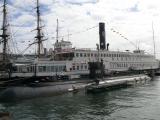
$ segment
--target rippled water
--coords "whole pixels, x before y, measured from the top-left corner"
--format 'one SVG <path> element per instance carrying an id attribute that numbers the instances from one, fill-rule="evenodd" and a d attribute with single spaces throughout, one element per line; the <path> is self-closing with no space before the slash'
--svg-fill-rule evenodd
<path id="1" fill-rule="evenodd" d="M 70 93 L 62 95 L 52 97 L 44 98 L 40 98 L 28 100 L 9 103 L 0 103 L 0 111 L 9 111 L 12 115 L 15 120 L 160 120 L 160 77 L 156 77 L 154 80 L 147 84 L 139 86 L 109 91 L 97 94 L 86 94 L 82 91 L 76 94 Z"/>

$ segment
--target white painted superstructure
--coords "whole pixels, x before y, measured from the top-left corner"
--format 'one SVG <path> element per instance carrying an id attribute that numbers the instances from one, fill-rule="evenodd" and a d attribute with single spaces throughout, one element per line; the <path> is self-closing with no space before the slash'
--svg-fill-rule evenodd
<path id="1" fill-rule="evenodd" d="M 36 73 L 36 76 L 54 76 L 59 75 L 76 76 L 85 75 L 89 74 L 88 63 L 89 62 L 94 62 L 103 60 L 103 61 L 105 68 L 105 73 L 116 72 L 126 71 L 131 70 L 148 70 L 155 69 L 159 68 L 159 64 L 158 60 L 156 60 L 154 56 L 147 54 L 142 50 L 136 50 L 132 52 L 126 51 L 127 52 L 116 51 L 100 50 L 82 49 L 78 49 L 72 48 L 72 44 L 68 41 L 62 41 L 60 42 L 55 44 L 55 52 L 54 56 L 54 60 L 48 59 L 36 59 L 29 63 L 26 63 L 26 61 L 20 63 L 20 64 L 16 63 L 15 65 L 15 69 L 12 74 L 13 77 L 30 77 L 35 75 Z"/>

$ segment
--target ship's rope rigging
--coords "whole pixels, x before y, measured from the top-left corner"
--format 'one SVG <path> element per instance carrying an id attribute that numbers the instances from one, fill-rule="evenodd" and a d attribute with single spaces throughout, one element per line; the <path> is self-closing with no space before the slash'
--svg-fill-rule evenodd
<path id="1" fill-rule="evenodd" d="M 99 26 L 97 25 L 95 26 L 86 28 L 82 30 L 73 32 L 71 33 L 59 36 L 57 37 L 59 38 L 63 38 L 67 36 L 73 36 L 74 35 L 83 33 L 96 28 Z M 52 38 L 54 38 L 53 36 Z"/>
<path id="2" fill-rule="evenodd" d="M 114 29 L 116 28 L 110 28 L 110 32 L 111 31 L 116 34 L 120 37 L 124 39 L 125 40 L 126 40 L 132 45 L 136 48 L 137 48 L 136 44 L 131 41 L 126 37 L 124 36 L 126 35 L 124 35 L 120 32 L 116 30 Z"/>
<path id="3" fill-rule="evenodd" d="M 17 42 L 15 38 L 14 42 L 13 42 L 13 38 L 12 38 L 12 41 L 9 41 L 13 43 L 13 48 L 10 48 L 11 50 L 10 51 L 12 51 L 13 54 L 13 51 L 18 51 L 18 53 L 20 53 L 20 51 L 18 50 L 18 45 L 17 45 Z M 20 31 L 21 32 L 21 28 L 20 27 L 13 34 L 13 31 L 12 31 L 12 37 L 15 37 L 16 35 Z M 31 11 L 34 10 L 35 8 L 32 9 L 30 10 L 24 8 L 22 9 L 23 11 Z M 12 7 L 14 7 L 14 8 L 21 8 L 19 6 L 16 6 L 16 5 L 12 5 Z M 39 28 L 36 28 L 36 31 L 37 29 L 41 29 L 40 27 L 43 26 L 41 25 L 41 22 L 39 23 L 39 26 L 40 26 Z M 42 32 L 40 33 L 43 36 L 45 35 Z M 25 23 L 19 26 L 25 27 L 23 26 Z M 39 21 L 41 21 L 41 19 L 39 18 Z M 43 45 L 40 46 L 43 48 Z M 14 25 L 10 25 L 10 26 L 14 26 Z M 3 41 L 0 41 L 0 42 L 3 42 Z M 39 6 L 37 6 L 38 8 Z M 36 41 L 34 43 L 36 43 Z M 30 31 L 30 32 L 32 32 Z M 14 44 L 14 43 L 16 43 Z M 30 47 L 30 45 L 29 46 Z M 3 6 L 2 6 L 3 7 Z M 13 11 L 12 11 L 13 12 Z M 11 17 L 11 16 L 10 16 Z M 28 32 L 29 33 L 29 32 Z M 17 49 L 17 50 L 16 50 Z M 22 52 L 23 52 L 23 51 Z"/>
<path id="4" fill-rule="evenodd" d="M 15 32 L 14 34 L 13 29 L 10 28 L 12 28 L 10 24 L 9 27 L 10 25 L 9 30 L 11 35 L 10 36 L 10 46 L 12 47 L 8 47 L 12 50 L 9 52 L 12 52 L 11 56 L 14 52 L 16 54 L 20 52 L 20 51 L 17 44 L 17 40 L 15 38 Z M 11 15 L 9 13 L 8 17 L 9 21 L 13 21 L 11 20 L 13 19 Z"/>
<path id="5" fill-rule="evenodd" d="M 80 31 L 77 31 L 69 34 L 70 37 L 71 36 L 77 34 L 82 34 L 80 33 L 86 32 L 90 30 L 94 29 L 98 27 L 98 25 L 94 25 L 96 26 L 89 27 Z M 26 50 L 28 50 L 34 43 L 30 44 L 28 44 L 30 45 L 26 47 L 21 53 L 22 54 L 26 52 Z M 60 36 L 57 38 L 63 38 L 67 36 L 68 36 L 68 34 Z M 46 33 L 47 33 L 47 32 L 46 31 Z M 53 38 L 53 37 L 52 36 L 52 38 Z"/>
<path id="6" fill-rule="evenodd" d="M 2 6 L 4 5 L 0 6 L 0 8 L 4 7 Z"/>
<path id="7" fill-rule="evenodd" d="M 5 21 L 7 32 L 6 30 L 6 34 L 8 34 L 8 39 L 6 43 L 6 53 L 8 53 L 7 57 L 9 54 L 9 56 L 13 54 L 11 53 L 16 53 L 16 48 L 18 47 L 15 46 L 13 41 L 12 30 L 9 23 L 11 18 L 10 15 L 11 14 L 7 14 L 9 10 L 8 8 L 9 7 L 5 7 L 6 12 L 7 13 L 3 13 L 4 14 L 6 15 L 6 21 Z M 3 43 L 1 42 L 5 42 L 1 40 L 0 42 Z M 7 5 L 7 3 L 5 3 L 5 6 Z M 4 6 L 4 5 L 2 6 L 3 8 Z M 13 45 L 12 47 L 10 46 Z M 2 11 L 1 13 L 2 15 Z"/>
<path id="8" fill-rule="evenodd" d="M 98 25 L 94 25 L 96 26 L 89 27 L 82 30 L 71 33 L 64 35 L 58 36 L 58 38 L 63 38 L 68 36 L 72 36 L 78 34 L 85 33 L 83 32 L 88 32 L 88 31 L 93 29 L 98 28 Z M 136 43 L 131 42 L 129 39 L 119 32 L 113 28 L 110 28 L 110 32 L 111 30 L 112 32 L 117 34 L 122 38 L 125 40 L 126 40 L 132 45 L 136 48 L 138 47 L 134 44 Z M 56 37 L 51 37 L 54 38 Z"/>
<path id="9" fill-rule="evenodd" d="M 14 4 L 12 4 L 12 7 L 15 8 L 15 10 L 11 11 L 13 12 L 17 10 L 16 9 L 18 9 L 19 9 L 24 12 L 31 12 L 36 8 L 31 5 L 32 6 L 28 7 L 21 6 Z M 36 2 L 34 1 L 36 0 L 28 0 L 33 2 L 32 3 Z M 26 0 L 23 1 L 25 5 L 26 1 L 29 1 L 27 0 Z M 10 7 L 10 6 L 9 5 L 9 7 Z"/>

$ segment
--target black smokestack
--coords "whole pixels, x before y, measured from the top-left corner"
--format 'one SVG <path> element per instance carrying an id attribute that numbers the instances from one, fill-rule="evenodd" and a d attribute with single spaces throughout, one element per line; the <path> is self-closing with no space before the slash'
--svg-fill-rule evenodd
<path id="1" fill-rule="evenodd" d="M 109 49 L 109 43 L 107 43 L 107 52 Z"/>
<path id="2" fill-rule="evenodd" d="M 105 34 L 105 23 L 99 23 L 99 30 L 100 44 L 100 49 L 102 50 L 106 49 L 106 45 Z"/>

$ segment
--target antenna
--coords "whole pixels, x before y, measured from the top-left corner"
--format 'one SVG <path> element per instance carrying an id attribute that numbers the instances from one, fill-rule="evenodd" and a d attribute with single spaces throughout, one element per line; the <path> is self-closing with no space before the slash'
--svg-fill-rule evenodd
<path id="1" fill-rule="evenodd" d="M 70 33 L 69 35 L 69 29 L 67 30 L 68 32 L 68 40 L 69 42 L 69 37 Z"/>
<path id="2" fill-rule="evenodd" d="M 140 40 L 138 40 L 137 49 L 140 50 Z"/>
<path id="3" fill-rule="evenodd" d="M 8 27 L 7 22 L 7 15 L 6 4 L 6 0 L 4 0 L 3 9 L 3 17 L 2 30 L 2 34 L 0 36 L 2 39 L 0 42 L 1 43 L 3 43 L 3 57 L 2 58 L 4 63 L 6 61 L 7 57 L 7 46 L 9 34 L 8 36 L 7 31 L 7 25 Z"/>
<path id="4" fill-rule="evenodd" d="M 59 29 L 59 23 L 57 18 L 57 25 L 56 34 L 57 32 L 56 39 L 57 44 L 58 43 L 58 39 L 59 35 L 58 37 L 59 33 L 58 35 Z"/>
<path id="5" fill-rule="evenodd" d="M 154 51 L 154 56 L 156 59 L 156 55 L 155 46 L 155 40 L 154 33 L 154 29 L 153 20 L 152 22 L 152 31 L 153 39 Z"/>

